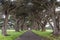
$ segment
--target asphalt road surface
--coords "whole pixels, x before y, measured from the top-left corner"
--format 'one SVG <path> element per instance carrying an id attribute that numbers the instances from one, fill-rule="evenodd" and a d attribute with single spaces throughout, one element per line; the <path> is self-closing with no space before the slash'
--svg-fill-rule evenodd
<path id="1" fill-rule="evenodd" d="M 21 36 L 16 39 L 17 40 L 49 40 L 46 38 L 44 38 L 37 35 L 30 31 L 25 32 L 22 36 Z"/>

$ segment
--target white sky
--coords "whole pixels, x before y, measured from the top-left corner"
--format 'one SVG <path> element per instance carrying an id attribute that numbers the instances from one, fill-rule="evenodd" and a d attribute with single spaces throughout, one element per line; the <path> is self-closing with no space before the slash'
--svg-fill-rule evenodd
<path id="1" fill-rule="evenodd" d="M 50 26 L 48 22 L 46 26 L 47 27 L 49 27 Z M 51 22 L 52 26 L 54 26 L 53 22 Z"/>
<path id="2" fill-rule="evenodd" d="M 60 2 L 60 0 L 57 0 L 57 2 Z"/>
<path id="3" fill-rule="evenodd" d="M 15 0 L 10 0 L 13 1 Z"/>
<path id="4" fill-rule="evenodd" d="M 10 0 L 13 1 L 17 1 L 15 0 Z"/>
<path id="5" fill-rule="evenodd" d="M 56 12 L 59 11 L 60 11 L 60 7 L 57 7 L 55 10 Z"/>
<path id="6" fill-rule="evenodd" d="M 5 18 L 5 15 L 3 15 L 2 18 Z"/>

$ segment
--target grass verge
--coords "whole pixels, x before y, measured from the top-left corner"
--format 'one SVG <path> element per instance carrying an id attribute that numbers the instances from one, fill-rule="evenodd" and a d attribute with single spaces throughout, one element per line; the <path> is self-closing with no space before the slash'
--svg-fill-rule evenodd
<path id="1" fill-rule="evenodd" d="M 25 31 L 16 32 L 14 31 L 7 31 L 7 33 L 11 36 L 3 36 L 0 32 L 0 40 L 15 40 L 18 36 L 22 35 Z"/>
<path id="2" fill-rule="evenodd" d="M 60 37 L 56 37 L 52 35 L 51 31 L 47 31 L 43 32 L 34 30 L 31 31 L 38 35 L 43 37 L 48 38 L 51 40 L 60 40 Z"/>

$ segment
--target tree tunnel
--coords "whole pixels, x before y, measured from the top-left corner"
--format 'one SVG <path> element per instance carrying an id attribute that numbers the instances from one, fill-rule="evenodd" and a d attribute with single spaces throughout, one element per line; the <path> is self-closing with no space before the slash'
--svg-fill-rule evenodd
<path id="1" fill-rule="evenodd" d="M 27 29 L 27 26 L 29 24 L 31 26 L 31 29 L 34 29 L 35 28 L 36 30 L 40 30 L 41 29 L 41 31 L 46 31 L 46 29 L 45 26 L 47 25 L 48 22 L 51 27 L 52 28 L 53 32 L 54 35 L 60 35 L 60 9 L 57 8 L 60 8 L 60 2 L 56 0 L 0 0 L 0 3 L 1 5 L 0 5 L 0 8 L 2 8 L 2 9 L 0 9 L 0 12 L 3 12 L 1 14 L 4 14 L 5 15 L 4 21 L 2 26 L 2 33 L 4 36 L 7 35 L 7 28 L 8 27 L 7 24 L 8 24 L 8 21 L 9 19 L 8 18 L 9 18 L 9 15 L 11 15 L 11 17 L 16 21 L 14 23 L 15 25 L 14 28 L 16 32 L 19 32 L 19 31 L 21 29 L 21 30 L 24 30 L 25 27 Z M 27 21 L 30 21 L 27 23 Z M 53 22 L 51 23 L 51 22 Z M 53 25 L 52 24 L 53 23 Z M 2 6 L 2 7 L 1 7 Z M 30 23 L 30 24 L 29 23 Z M 24 26 L 25 25 L 25 26 Z"/>

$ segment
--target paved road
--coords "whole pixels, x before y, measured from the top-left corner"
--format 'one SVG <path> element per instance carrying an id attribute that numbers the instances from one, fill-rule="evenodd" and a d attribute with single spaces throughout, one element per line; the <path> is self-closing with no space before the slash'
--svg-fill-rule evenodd
<path id="1" fill-rule="evenodd" d="M 27 32 L 23 34 L 23 35 L 16 39 L 17 40 L 49 40 L 36 35 L 30 31 L 27 31 Z"/>

